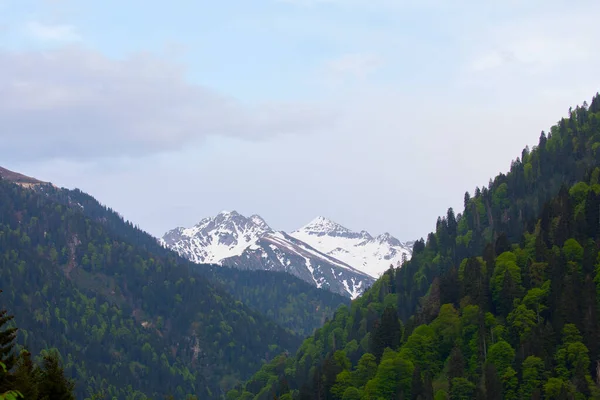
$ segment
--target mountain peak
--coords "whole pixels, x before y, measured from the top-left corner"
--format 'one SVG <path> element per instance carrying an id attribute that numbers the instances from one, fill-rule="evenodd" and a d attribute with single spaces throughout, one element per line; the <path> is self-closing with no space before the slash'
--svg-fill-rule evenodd
<path id="1" fill-rule="evenodd" d="M 396 238 L 386 231 L 385 233 L 381 234 L 376 237 L 377 238 L 375 239 L 381 243 L 387 243 L 393 246 L 402 246 L 403 244 Z M 404 243 L 404 247 L 408 247 L 405 245 Z"/>
<path id="2" fill-rule="evenodd" d="M 271 229 L 266 222 L 262 217 L 256 214 L 253 215 L 248 218 L 256 225 L 262 227 L 267 230 L 271 230 Z"/>
<path id="3" fill-rule="evenodd" d="M 245 269 L 260 269 L 289 272 L 318 287 L 328 288 L 334 292 L 355 298 L 374 281 L 372 277 L 341 261 L 320 252 L 309 245 L 282 232 L 272 230 L 261 216 L 256 214 L 246 217 L 234 211 L 222 211 L 214 217 L 205 218 L 192 228 L 177 228 L 166 233 L 160 241 L 160 243 L 194 262 L 216 264 Z M 322 217 L 315 219 L 313 226 L 315 229 L 344 230 L 346 229 Z"/>
<path id="4" fill-rule="evenodd" d="M 235 211 L 222 211 L 215 216 L 202 219 L 199 223 L 190 228 L 177 228 L 166 233 L 160 241 L 194 262 L 219 263 L 225 258 L 242 253 L 247 247 L 272 230 L 260 216 L 254 215 L 248 218 Z"/>
<path id="5" fill-rule="evenodd" d="M 194 262 L 209 263 L 232 266 L 244 269 L 264 269 L 290 272 L 319 287 L 324 285 L 337 292 L 348 294 L 353 298 L 365 289 L 364 283 L 377 277 L 392 265 L 396 265 L 406 256 L 410 256 L 412 249 L 399 241 L 387 232 L 373 238 L 367 231 L 353 231 L 321 215 L 315 218 L 303 227 L 289 234 L 271 229 L 262 217 L 255 214 L 247 217 L 235 211 L 223 211 L 213 217 L 205 218 L 192 228 L 180 228 L 167 232 L 161 240 L 162 244 Z"/>
<path id="6" fill-rule="evenodd" d="M 397 265 L 404 255 L 410 257 L 412 250 L 412 246 L 408 246 L 386 232 L 376 237 L 371 236 L 367 231 L 354 232 L 324 217 L 317 217 L 304 227 L 292 233 L 293 237 L 306 243 L 323 253 L 335 258 L 376 278 L 392 265 Z"/>
<path id="7" fill-rule="evenodd" d="M 327 218 L 322 216 L 318 216 L 306 225 L 302 227 L 299 231 L 303 231 L 315 234 L 325 234 L 334 235 L 347 234 L 353 232 L 348 229 L 337 223 Z"/>

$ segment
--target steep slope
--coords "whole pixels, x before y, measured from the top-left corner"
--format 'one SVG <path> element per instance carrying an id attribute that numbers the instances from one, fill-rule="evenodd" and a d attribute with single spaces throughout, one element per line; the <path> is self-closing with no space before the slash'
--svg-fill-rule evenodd
<path id="1" fill-rule="evenodd" d="M 155 240 L 113 215 L 99 212 L 103 207 L 90 200 L 83 202 L 84 194 L 48 187 L 38 190 L 26 189 L 0 178 L 0 279 L 5 307 L 15 315 L 21 341 L 33 352 L 56 347 L 65 359 L 65 371 L 77 380 L 76 396 L 82 399 L 100 391 L 110 398 L 156 398 L 171 394 L 178 398 L 193 394 L 200 398 L 216 398 L 233 383 L 258 369 L 262 361 L 284 350 L 294 350 L 300 342 L 298 338 L 247 307 L 194 271 L 198 266 L 182 259 L 158 245 Z M 103 215 L 99 223 L 82 212 L 89 206 L 89 214 Z"/>
<path id="2" fill-rule="evenodd" d="M 294 275 L 316 286 L 354 299 L 373 283 L 374 279 L 367 275 L 336 259 L 321 253 L 308 245 L 282 232 L 273 232 L 265 235 L 246 249 L 241 255 L 225 258 L 221 264 L 243 269 L 281 271 Z"/>
<path id="3" fill-rule="evenodd" d="M 16 172 L 0 167 L 0 178 L 23 186 L 44 185 L 51 185 L 47 182 L 44 182 L 39 180 Z"/>
<path id="4" fill-rule="evenodd" d="M 465 211 L 457 216 L 451 208 L 445 217 L 438 219 L 435 232 L 415 243 L 412 259 L 401 268 L 388 272 L 348 308 L 342 307 L 330 322 L 305 341 L 295 357 L 280 356 L 266 366 L 242 387 L 230 393 L 229 399 L 396 398 L 442 398 L 516 399 L 521 398 L 570 399 L 600 399 L 600 380 L 596 369 L 600 362 L 600 326 L 598 320 L 600 269 L 597 264 L 600 239 L 600 97 L 597 93 L 589 106 L 577 107 L 546 134 L 542 132 L 538 147 L 524 150 L 520 158 L 512 163 L 510 173 L 497 176 L 487 188 L 477 189 L 474 197 L 465 194 Z"/>
<path id="5" fill-rule="evenodd" d="M 275 321 L 282 326 L 290 329 L 304 338 L 313 333 L 315 329 L 323 325 L 326 319 L 331 318 L 335 310 L 343 305 L 348 305 L 350 302 L 349 298 L 326 290 L 319 289 L 300 279 L 290 274 L 281 272 L 240 270 L 241 269 L 219 266 L 199 266 L 198 272 L 204 275 L 210 280 L 219 283 L 230 292 L 233 297 L 259 312 L 263 315 Z"/>
<path id="6" fill-rule="evenodd" d="M 308 244 L 318 250 L 376 278 L 392 266 L 396 267 L 400 265 L 404 259 L 409 259 L 411 255 L 413 242 L 402 243 L 387 232 L 374 238 L 367 231 L 354 232 L 324 217 L 318 217 L 298 230 L 291 232 L 291 236 Z"/>
<path id="7" fill-rule="evenodd" d="M 192 271 L 203 274 L 212 282 L 226 290 L 235 298 L 251 308 L 260 312 L 264 315 L 272 316 L 275 322 L 303 336 L 307 333 L 311 333 L 321 320 L 330 317 L 340 302 L 339 296 L 326 290 L 320 290 L 289 274 L 266 271 L 247 271 L 243 273 L 236 269 L 225 268 L 221 270 L 213 265 L 192 264 Z M 177 254 L 167 249 L 152 236 L 137 228 L 113 210 L 102 205 L 93 197 L 79 190 L 63 190 L 39 191 L 57 202 L 81 211 L 87 217 L 103 225 L 122 240 L 132 243 L 138 248 L 167 257 L 175 257 Z M 301 304 L 298 299 L 306 296 L 310 299 Z M 307 313 L 310 308 L 315 311 Z"/>
<path id="8" fill-rule="evenodd" d="M 324 288 L 351 298 L 355 298 L 374 282 L 374 278 L 335 258 L 322 253 L 305 243 L 283 232 L 272 230 L 263 219 L 255 215 L 248 218 L 236 212 L 221 212 L 216 217 L 203 219 L 200 223 L 191 228 L 177 228 L 166 233 L 160 241 L 165 246 L 175 251 L 182 256 L 195 262 L 214 263 L 243 269 L 287 272 L 319 288 Z"/>

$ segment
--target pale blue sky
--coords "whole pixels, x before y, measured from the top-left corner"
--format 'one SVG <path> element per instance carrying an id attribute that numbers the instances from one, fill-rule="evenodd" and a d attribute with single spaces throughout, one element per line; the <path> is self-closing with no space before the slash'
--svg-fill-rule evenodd
<path id="1" fill-rule="evenodd" d="M 80 187 L 156 235 L 178 225 L 190 225 L 225 208 L 263 216 L 274 228 L 291 230 L 322 214 L 356 230 L 366 229 L 375 234 L 388 231 L 404 241 L 424 236 L 450 205 L 460 210 L 463 194 L 508 167 L 526 144 L 530 145 L 571 107 L 590 99 L 600 88 L 597 21 L 600 17 L 598 1 L 534 1 L 350 0 L 160 1 L 0 0 L 0 86 L 6 89 L 0 103 L 0 165 L 69 187 Z"/>

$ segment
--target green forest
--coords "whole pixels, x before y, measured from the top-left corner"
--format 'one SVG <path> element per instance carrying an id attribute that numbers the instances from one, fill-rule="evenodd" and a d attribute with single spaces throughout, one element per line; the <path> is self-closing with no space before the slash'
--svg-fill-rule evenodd
<path id="1" fill-rule="evenodd" d="M 297 333 L 310 333 L 345 300 L 326 292 L 312 296 L 317 289 L 306 290 L 311 302 L 286 295 L 307 289 L 297 278 L 264 272 L 261 276 L 280 288 L 268 293 L 258 279 L 229 275 L 230 280 L 245 279 L 244 284 L 226 281 L 225 276 L 210 272 L 210 266 L 192 264 L 160 246 L 156 240 L 80 191 L 69 191 L 41 185 L 36 191 L 0 179 L 0 279 L 4 292 L 0 299 L 0 305 L 16 316 L 11 323 L 19 328 L 17 338 L 18 347 L 35 353 L 50 351 L 59 355 L 65 374 L 75 382 L 74 392 L 77 399 L 106 398 L 146 399 L 171 395 L 175 397 L 218 398 L 241 380 L 246 379 L 264 363 L 283 351 L 295 351 L 302 341 Z M 282 322 L 281 326 L 256 310 Z"/>
<path id="2" fill-rule="evenodd" d="M 303 337 L 308 336 L 325 323 L 341 305 L 349 305 L 350 301 L 347 297 L 325 290 L 319 289 L 288 273 L 257 270 L 253 271 L 217 266 L 199 266 L 198 271 L 212 281 L 221 284 L 233 297 L 286 328 Z"/>
<path id="3" fill-rule="evenodd" d="M 227 394 L 227 399 L 336 399 L 345 400 L 374 399 L 600 399 L 600 356 L 598 312 L 600 297 L 600 97 L 597 93 L 592 102 L 569 110 L 569 117 L 561 119 L 548 133 L 542 132 L 537 146 L 524 149 L 520 157 L 513 161 L 509 173 L 499 175 L 473 194 L 465 193 L 463 212 L 457 214 L 451 209 L 437 220 L 435 232 L 415 243 L 412 259 L 397 269 L 392 268 L 367 292 L 349 306 L 342 306 L 332 319 L 305 341 L 294 356 L 283 354 L 264 366 L 247 382 Z"/>
<path id="4" fill-rule="evenodd" d="M 262 271 L 248 271 L 212 265 L 194 264 L 172 252 L 158 245 L 155 238 L 127 221 L 115 211 L 102 205 L 93 197 L 79 190 L 54 190 L 47 188 L 44 192 L 56 202 L 81 211 L 85 216 L 105 226 L 111 234 L 139 248 L 161 255 L 170 259 L 175 258 L 177 263 L 188 265 L 191 270 L 204 276 L 213 284 L 230 293 L 233 298 L 286 328 L 303 337 L 313 333 L 315 329 L 323 325 L 325 319 L 331 317 L 336 309 L 343 304 L 349 304 L 349 299 L 326 290 L 319 289 L 292 275 L 280 272 Z"/>
<path id="5" fill-rule="evenodd" d="M 14 315 L 9 315 L 6 309 L 0 309 L 0 400 L 33 399 L 47 399 L 76 400 L 73 393 L 74 382 L 66 377 L 59 352 L 45 350 L 37 357 L 33 358 L 31 353 L 22 349 L 17 355 L 15 341 L 18 329 L 14 327 L 6 327 L 14 319 Z"/>

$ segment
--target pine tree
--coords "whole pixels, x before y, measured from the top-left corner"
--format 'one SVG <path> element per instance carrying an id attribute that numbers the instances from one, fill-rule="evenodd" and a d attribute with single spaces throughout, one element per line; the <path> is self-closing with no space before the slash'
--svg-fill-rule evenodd
<path id="1" fill-rule="evenodd" d="M 54 352 L 50 352 L 43 356 L 42 367 L 39 386 L 39 400 L 75 400 L 73 393 L 74 383 L 65 377 L 59 356 Z"/>
<path id="2" fill-rule="evenodd" d="M 471 298 L 472 304 L 478 305 L 480 308 L 485 309 L 487 305 L 486 294 L 486 286 L 485 277 L 482 270 L 480 261 L 477 258 L 473 257 L 468 259 L 464 269 L 463 288 L 462 297 L 468 296 Z"/>
<path id="3" fill-rule="evenodd" d="M 359 307 L 354 307 L 354 310 L 352 322 L 352 326 L 350 332 L 350 339 L 360 339 L 360 334 L 359 334 L 362 321 L 362 315 L 361 308 Z"/>
<path id="4" fill-rule="evenodd" d="M 13 351 L 14 347 L 14 341 L 16 337 L 17 328 L 11 327 L 7 327 L 7 324 L 14 319 L 14 316 L 8 315 L 8 311 L 5 309 L 0 309 L 0 361 L 4 366 L 4 368 L 0 369 L 0 394 L 10 390 L 15 378 L 10 373 L 15 365 L 16 359 L 15 355 Z M 0 289 L 0 295 L 2 292 Z"/>
<path id="5" fill-rule="evenodd" d="M 598 303 L 596 293 L 596 286 L 591 276 L 587 274 L 582 291 L 583 294 L 581 307 L 583 315 L 582 326 L 582 330 L 584 334 L 585 344 L 588 348 L 593 359 L 599 356 L 598 333 L 600 328 L 598 318 Z"/>
<path id="6" fill-rule="evenodd" d="M 411 399 L 416 400 L 424 398 L 424 390 L 425 392 L 424 383 L 421 374 L 421 370 L 418 365 L 414 367 L 411 385 Z"/>
<path id="7" fill-rule="evenodd" d="M 511 247 L 507 237 L 506 233 L 502 232 L 499 236 L 495 243 L 495 254 L 497 254 L 498 255 L 511 250 Z"/>
<path id="8" fill-rule="evenodd" d="M 38 399 L 38 383 L 40 379 L 40 375 L 38 367 L 32 362 L 31 355 L 28 351 L 24 351 L 20 354 L 14 376 L 15 376 L 14 386 L 23 396 L 26 400 L 34 400 Z"/>
<path id="9" fill-rule="evenodd" d="M 455 378 L 463 378 L 465 371 L 465 362 L 464 357 L 459 347 L 455 346 L 451 352 L 448 363 L 448 378 L 450 390 L 452 390 L 452 386 Z"/>
<path id="10" fill-rule="evenodd" d="M 491 363 L 487 363 L 485 367 L 485 390 L 488 400 L 501 400 L 503 391 L 502 384 L 500 380 L 495 366 Z"/>
<path id="11" fill-rule="evenodd" d="M 507 316 L 512 309 L 514 300 L 518 295 L 518 288 L 510 273 L 507 268 L 504 275 L 502 286 L 500 293 L 500 300 L 498 306 L 498 310 L 500 314 Z"/>
<path id="12" fill-rule="evenodd" d="M 424 384 L 423 399 L 426 400 L 432 400 L 434 399 L 434 395 L 432 377 L 431 373 L 427 370 L 424 375 Z"/>
<path id="13" fill-rule="evenodd" d="M 386 347 L 388 347 L 394 350 L 400 345 L 402 334 L 402 327 L 397 315 L 396 309 L 390 305 L 384 311 L 381 321 L 372 334 L 371 352 L 375 355 L 377 361 L 379 361 Z"/>

